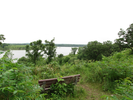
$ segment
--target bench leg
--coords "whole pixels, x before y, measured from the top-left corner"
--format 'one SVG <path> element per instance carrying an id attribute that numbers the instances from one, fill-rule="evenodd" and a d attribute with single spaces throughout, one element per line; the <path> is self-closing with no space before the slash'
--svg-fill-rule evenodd
<path id="1" fill-rule="evenodd" d="M 43 88 L 43 93 L 45 90 L 46 82 L 43 82 L 43 86 L 42 84 Z"/>
<path id="2" fill-rule="evenodd" d="M 76 85 L 78 80 L 78 76 L 76 76 L 75 85 Z"/>

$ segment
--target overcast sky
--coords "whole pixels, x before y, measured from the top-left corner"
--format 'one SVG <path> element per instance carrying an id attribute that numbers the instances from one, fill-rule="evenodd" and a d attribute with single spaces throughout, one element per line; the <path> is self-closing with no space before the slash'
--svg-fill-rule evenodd
<path id="1" fill-rule="evenodd" d="M 118 39 L 118 33 L 121 27 L 125 30 L 126 30 L 133 21 L 133 0 L 0 0 L 0 34 L 4 34 L 6 39 L 4 42 L 7 43 L 28 43 L 41 39 L 44 43 L 44 40 L 49 40 L 49 41 L 55 38 L 55 43 L 81 44 L 86 44 L 90 41 L 94 41 L 96 40 L 100 42 L 106 41 L 109 40 L 113 42 L 117 37 Z"/>

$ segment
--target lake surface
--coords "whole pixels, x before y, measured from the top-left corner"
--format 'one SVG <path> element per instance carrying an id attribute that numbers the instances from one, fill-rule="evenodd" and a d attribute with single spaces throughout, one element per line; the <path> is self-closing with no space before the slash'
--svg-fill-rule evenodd
<path id="1" fill-rule="evenodd" d="M 64 56 L 69 54 L 71 52 L 71 48 L 73 47 L 58 47 L 57 46 L 56 51 L 57 56 L 59 54 L 63 54 Z M 26 52 L 25 50 L 11 50 L 11 51 L 14 55 L 13 54 L 13 59 L 17 58 L 18 59 L 24 56 L 25 56 Z M 4 53 L 0 55 L 0 59 L 4 54 Z"/>

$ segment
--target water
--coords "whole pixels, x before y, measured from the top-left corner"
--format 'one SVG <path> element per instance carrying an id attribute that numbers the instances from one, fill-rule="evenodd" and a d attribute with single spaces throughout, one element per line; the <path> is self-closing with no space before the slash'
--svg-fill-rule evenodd
<path id="1" fill-rule="evenodd" d="M 73 47 L 58 47 L 57 46 L 56 51 L 57 56 L 59 54 L 67 55 L 71 52 L 71 48 Z M 16 58 L 18 59 L 24 56 L 25 56 L 26 52 L 25 50 L 11 50 L 11 51 L 13 54 L 13 59 L 17 59 Z M 4 53 L 0 55 L 0 59 L 4 54 Z"/>

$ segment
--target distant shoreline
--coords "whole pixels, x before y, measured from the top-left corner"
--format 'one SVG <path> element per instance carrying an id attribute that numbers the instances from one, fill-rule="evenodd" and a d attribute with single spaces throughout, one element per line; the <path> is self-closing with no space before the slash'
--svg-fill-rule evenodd
<path id="1" fill-rule="evenodd" d="M 82 47 L 88 45 L 86 44 L 55 44 L 55 46 L 60 47 Z M 27 45 L 31 43 L 7 43 L 5 44 L 14 45 Z"/>

